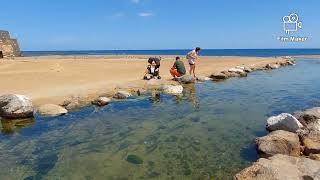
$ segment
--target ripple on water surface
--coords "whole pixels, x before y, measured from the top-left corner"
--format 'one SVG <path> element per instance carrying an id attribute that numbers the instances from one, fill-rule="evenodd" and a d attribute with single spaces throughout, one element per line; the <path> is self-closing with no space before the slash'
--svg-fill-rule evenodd
<path id="1" fill-rule="evenodd" d="M 158 99 L 153 99 L 147 96 L 113 103 L 103 108 L 88 107 L 62 117 L 52 118 L 37 117 L 33 120 L 11 121 L 1 120 L 0 162 L 0 179 L 150 179 L 229 179 L 237 172 L 258 158 L 252 141 L 257 137 L 265 135 L 265 119 L 269 116 L 284 112 L 291 112 L 319 105 L 320 73 L 316 73 L 320 65 L 318 61 L 300 60 L 297 66 L 287 67 L 272 71 L 260 72 L 254 72 L 246 78 L 228 80 L 222 83 L 201 83 L 194 86 L 185 86 L 184 97 L 174 97 L 163 95 Z"/>

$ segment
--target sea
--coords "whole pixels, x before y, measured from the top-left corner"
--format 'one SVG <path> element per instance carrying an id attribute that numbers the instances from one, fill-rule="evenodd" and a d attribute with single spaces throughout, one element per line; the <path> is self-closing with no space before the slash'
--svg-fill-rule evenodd
<path id="1" fill-rule="evenodd" d="M 78 56 L 95 55 L 184 55 L 188 53 L 190 49 L 173 49 L 169 50 L 92 50 L 70 51 L 22 51 L 22 55 L 26 57 L 35 56 L 57 56 L 62 55 L 75 56 L 80 55 Z M 200 51 L 200 55 L 205 56 L 239 56 L 260 57 L 288 56 L 311 55 L 320 55 L 320 49 L 204 49 Z"/>

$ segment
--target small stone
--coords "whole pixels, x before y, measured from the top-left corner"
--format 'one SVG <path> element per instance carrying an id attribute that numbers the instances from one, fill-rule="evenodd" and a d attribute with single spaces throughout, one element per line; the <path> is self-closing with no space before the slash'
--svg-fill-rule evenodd
<path id="1" fill-rule="evenodd" d="M 96 100 L 92 101 L 92 104 L 99 106 L 104 106 L 110 103 L 111 101 L 111 99 L 106 97 L 98 97 Z"/>
<path id="2" fill-rule="evenodd" d="M 131 93 L 130 93 L 126 91 L 118 91 L 114 96 L 114 98 L 119 99 L 126 99 L 132 96 Z"/>
<path id="3" fill-rule="evenodd" d="M 244 70 L 235 68 L 232 68 L 227 71 L 231 72 L 240 73 L 238 74 L 243 73 L 244 73 Z"/>
<path id="4" fill-rule="evenodd" d="M 64 115 L 68 113 L 68 111 L 63 107 L 58 105 L 52 104 L 46 104 L 41 106 L 37 109 L 37 111 L 38 113 L 43 116 L 51 116 L 51 117 Z"/>

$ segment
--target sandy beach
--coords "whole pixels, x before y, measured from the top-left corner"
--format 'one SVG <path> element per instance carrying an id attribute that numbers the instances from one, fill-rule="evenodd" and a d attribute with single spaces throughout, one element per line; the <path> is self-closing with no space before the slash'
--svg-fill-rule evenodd
<path id="1" fill-rule="evenodd" d="M 50 56 L 46 57 L 23 57 L 12 60 L 0 60 L 0 84 L 1 82 L 0 94 L 22 94 L 31 97 L 36 106 L 47 103 L 62 103 L 65 99 L 76 96 L 80 97 L 89 101 L 98 96 L 103 94 L 111 96 L 117 89 L 128 89 L 142 88 L 146 86 L 147 82 L 142 79 L 147 63 L 148 56 L 93 56 L 83 57 L 79 56 L 75 57 L 71 56 Z M 196 72 L 197 76 L 208 76 L 213 73 L 222 71 L 237 66 L 253 66 L 257 67 L 276 62 L 285 61 L 281 58 L 268 58 L 246 57 L 201 57 L 197 64 Z M 168 71 L 174 62 L 174 56 L 164 56 L 161 63 L 160 75 L 162 76 L 161 84 L 169 84 L 174 83 Z M 184 58 L 185 65 L 188 70 L 189 66 Z"/>

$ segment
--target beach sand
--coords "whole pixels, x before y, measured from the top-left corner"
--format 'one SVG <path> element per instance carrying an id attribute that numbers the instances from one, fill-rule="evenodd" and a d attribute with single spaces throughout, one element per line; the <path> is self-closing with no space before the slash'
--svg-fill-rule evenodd
<path id="1" fill-rule="evenodd" d="M 94 98 L 100 95 L 104 95 L 111 96 L 117 89 L 134 89 L 146 87 L 147 81 L 142 80 L 147 63 L 147 56 L 93 56 L 83 57 L 79 56 L 75 57 L 69 56 L 51 56 L 46 57 L 23 57 L 12 60 L 0 60 L 0 95 L 5 94 L 22 94 L 31 97 L 35 105 L 38 106 L 42 104 L 51 103 L 59 104 L 71 97 L 80 97 L 89 102 Z M 197 76 L 208 76 L 213 73 L 222 71 L 237 66 L 264 66 L 265 64 L 285 61 L 281 58 L 268 58 L 246 57 L 200 57 L 197 63 L 196 72 Z M 170 84 L 175 83 L 171 78 L 169 71 L 174 62 L 174 56 L 163 56 L 161 63 L 160 74 L 162 77 L 161 84 Z M 184 58 L 184 62 L 187 70 L 190 67 Z"/>

